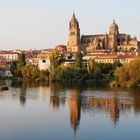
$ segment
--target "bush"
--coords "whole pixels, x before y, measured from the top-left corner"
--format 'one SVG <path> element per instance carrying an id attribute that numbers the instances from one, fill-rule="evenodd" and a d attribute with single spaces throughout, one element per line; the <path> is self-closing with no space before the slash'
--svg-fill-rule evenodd
<path id="1" fill-rule="evenodd" d="M 9 90 L 9 88 L 5 86 L 1 86 L 0 89 L 0 91 L 7 90 Z"/>

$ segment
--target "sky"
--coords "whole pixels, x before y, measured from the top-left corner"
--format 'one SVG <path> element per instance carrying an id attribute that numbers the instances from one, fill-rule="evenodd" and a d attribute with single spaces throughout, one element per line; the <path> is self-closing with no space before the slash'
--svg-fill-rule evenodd
<path id="1" fill-rule="evenodd" d="M 77 18 L 80 24 L 81 34 L 101 34 L 108 33 L 109 27 L 114 19 L 115 19 L 121 33 L 129 33 L 132 37 L 135 36 L 140 40 L 140 10 L 139 6 L 140 4 L 140 0 L 0 0 L 0 50 L 23 49 L 21 50 L 38 49 L 42 49 L 53 48 L 57 45 L 62 44 L 67 44 L 68 36 L 68 30 L 69 22 L 72 16 L 74 10 Z"/>

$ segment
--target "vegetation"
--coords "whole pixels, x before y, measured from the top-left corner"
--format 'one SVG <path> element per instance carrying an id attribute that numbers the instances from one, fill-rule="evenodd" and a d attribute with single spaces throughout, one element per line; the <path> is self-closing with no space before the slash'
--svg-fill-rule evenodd
<path id="1" fill-rule="evenodd" d="M 116 68 L 121 66 L 121 64 L 117 61 L 113 64 L 96 63 L 94 59 L 90 59 L 87 64 L 87 67 L 84 66 L 83 61 L 83 56 L 81 52 L 78 52 L 75 57 L 75 63 L 68 66 L 64 66 L 63 62 L 64 58 L 58 53 L 60 52 L 54 51 L 51 56 L 50 58 L 51 64 L 50 71 L 50 75 L 51 81 L 88 81 L 104 80 L 108 81 L 109 80 L 114 79 L 114 77 L 113 73 Z"/>
<path id="2" fill-rule="evenodd" d="M 121 86 L 125 86 L 132 87 L 139 86 L 140 84 L 140 62 L 139 60 L 135 60 L 129 63 L 127 63 L 120 67 L 116 69 L 114 73 L 115 73 L 115 77 L 117 85 Z"/>
<path id="3" fill-rule="evenodd" d="M 28 64 L 29 65 L 26 65 L 25 56 L 23 53 L 19 55 L 19 57 L 18 61 L 13 61 L 10 67 L 10 70 L 14 77 L 20 80 L 39 80 L 43 81 L 44 80 L 48 80 L 49 78 L 49 71 L 39 71 L 39 70 L 36 66 Z"/>
<path id="4" fill-rule="evenodd" d="M 62 66 L 61 66 L 63 63 L 65 59 L 64 60 L 64 55 L 61 54 L 56 50 L 55 49 L 50 57 L 50 76 L 52 81 L 54 81 L 59 80 L 62 74 Z"/>
<path id="5" fill-rule="evenodd" d="M 22 70 L 26 64 L 25 57 L 25 56 L 23 53 L 19 55 L 19 57 L 18 61 L 13 61 L 10 67 L 10 70 L 13 76 L 16 77 L 22 77 Z"/>
<path id="6" fill-rule="evenodd" d="M 6 90 L 10 89 L 6 86 L 0 86 L 0 91 Z"/>
<path id="7" fill-rule="evenodd" d="M 135 60 L 130 63 L 127 63 L 123 65 L 119 62 L 117 61 L 112 64 L 108 63 L 109 64 L 101 63 L 97 63 L 94 59 L 90 59 L 87 63 L 87 67 L 84 66 L 83 61 L 83 56 L 81 52 L 78 52 L 75 56 L 75 63 L 68 66 L 64 66 L 65 57 L 56 50 L 55 50 L 50 57 L 50 71 L 39 71 L 39 70 L 36 66 L 32 65 L 26 65 L 25 59 L 25 55 L 23 54 L 19 55 L 19 60 L 12 63 L 10 68 L 11 72 L 14 76 L 15 77 L 22 78 L 22 80 L 41 81 L 45 80 L 58 81 L 71 81 L 69 82 L 76 81 L 98 81 L 103 80 L 108 81 L 112 81 L 111 84 L 113 86 L 127 86 L 131 87 L 140 86 L 140 62 L 139 60 Z"/>
<path id="8" fill-rule="evenodd" d="M 75 65 L 74 63 L 75 68 L 79 69 L 82 68 L 82 60 L 83 56 L 81 52 L 78 52 L 75 57 Z"/>

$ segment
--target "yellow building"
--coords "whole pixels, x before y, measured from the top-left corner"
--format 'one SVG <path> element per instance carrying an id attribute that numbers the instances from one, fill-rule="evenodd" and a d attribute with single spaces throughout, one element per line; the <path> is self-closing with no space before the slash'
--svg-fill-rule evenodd
<path id="1" fill-rule="evenodd" d="M 80 36 L 80 32 L 79 23 L 76 17 L 75 18 L 75 14 L 73 14 L 73 16 L 69 24 L 69 38 L 67 46 L 67 50 L 71 52 L 75 52 L 79 51 L 90 52 L 97 50 L 109 50 L 114 51 L 119 50 L 123 50 L 138 49 L 140 44 L 136 37 L 132 38 L 130 35 L 126 34 L 119 33 L 119 27 L 114 20 L 109 29 L 109 33 L 104 34 L 90 35 L 84 35 Z"/>
<path id="2" fill-rule="evenodd" d="M 79 23 L 75 16 L 74 12 L 71 20 L 69 24 L 69 38 L 67 46 L 67 50 L 71 52 L 76 52 L 80 51 L 81 47 L 80 42 L 80 32 Z"/>

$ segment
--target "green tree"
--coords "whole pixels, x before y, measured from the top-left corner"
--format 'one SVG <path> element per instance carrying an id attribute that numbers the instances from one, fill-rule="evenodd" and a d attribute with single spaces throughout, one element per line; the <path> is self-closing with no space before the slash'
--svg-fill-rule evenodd
<path id="1" fill-rule="evenodd" d="M 26 60 L 25 55 L 26 54 L 22 53 L 20 55 L 19 53 L 18 63 L 23 66 L 27 65 L 26 64 Z"/>
<path id="2" fill-rule="evenodd" d="M 18 77 L 19 73 L 18 75 L 17 65 L 17 61 L 13 61 L 10 66 L 10 71 L 13 76 Z"/>
<path id="3" fill-rule="evenodd" d="M 20 53 L 17 61 L 13 61 L 10 66 L 10 70 L 14 77 L 18 77 L 22 78 L 22 70 L 26 64 L 25 58 L 25 54 L 23 53 L 21 53 L 21 55 Z"/>
<path id="4" fill-rule="evenodd" d="M 75 58 L 75 68 L 82 68 L 82 63 L 83 59 L 81 58 L 83 58 L 83 54 L 81 52 L 77 52 Z"/>
<path id="5" fill-rule="evenodd" d="M 132 87 L 137 86 L 140 84 L 140 74 L 139 76 L 140 70 L 140 60 L 135 60 L 129 63 L 124 64 L 123 66 L 116 69 L 115 71 L 115 75 L 116 79 L 119 83 L 120 85 L 124 85 Z"/>
<path id="6" fill-rule="evenodd" d="M 54 50 L 51 55 L 50 58 L 50 77 L 52 81 L 58 80 L 61 76 L 62 72 L 62 70 L 60 66 L 64 61 L 65 59 L 64 60 L 64 55 L 59 53 L 57 50 Z"/>
<path id="7" fill-rule="evenodd" d="M 102 75 L 101 70 L 99 66 L 100 65 L 97 65 L 94 70 L 94 74 L 93 72 L 94 76 L 94 78 L 97 80 L 101 79 Z"/>
<path id="8" fill-rule="evenodd" d="M 118 61 L 116 60 L 113 64 L 113 70 L 115 70 L 117 68 L 122 66 L 122 64 Z"/>
<path id="9" fill-rule="evenodd" d="M 39 79 L 42 80 L 47 80 L 48 79 L 49 81 L 49 71 L 47 70 L 48 71 L 44 70 L 41 70 L 39 73 Z"/>
<path id="10" fill-rule="evenodd" d="M 90 59 L 87 63 L 87 70 L 89 74 L 93 73 L 95 68 L 97 65 L 97 64 L 94 59 Z"/>
<path id="11" fill-rule="evenodd" d="M 37 78 L 39 78 L 39 70 L 36 66 L 32 65 L 29 65 L 25 66 L 22 70 L 22 74 L 24 77 L 22 78 L 26 79 L 35 80 Z"/>
<path id="12" fill-rule="evenodd" d="M 119 67 L 115 70 L 115 74 L 114 72 L 116 78 L 120 84 L 130 80 L 128 69 L 129 69 L 129 64 L 125 64 L 121 67 Z"/>

